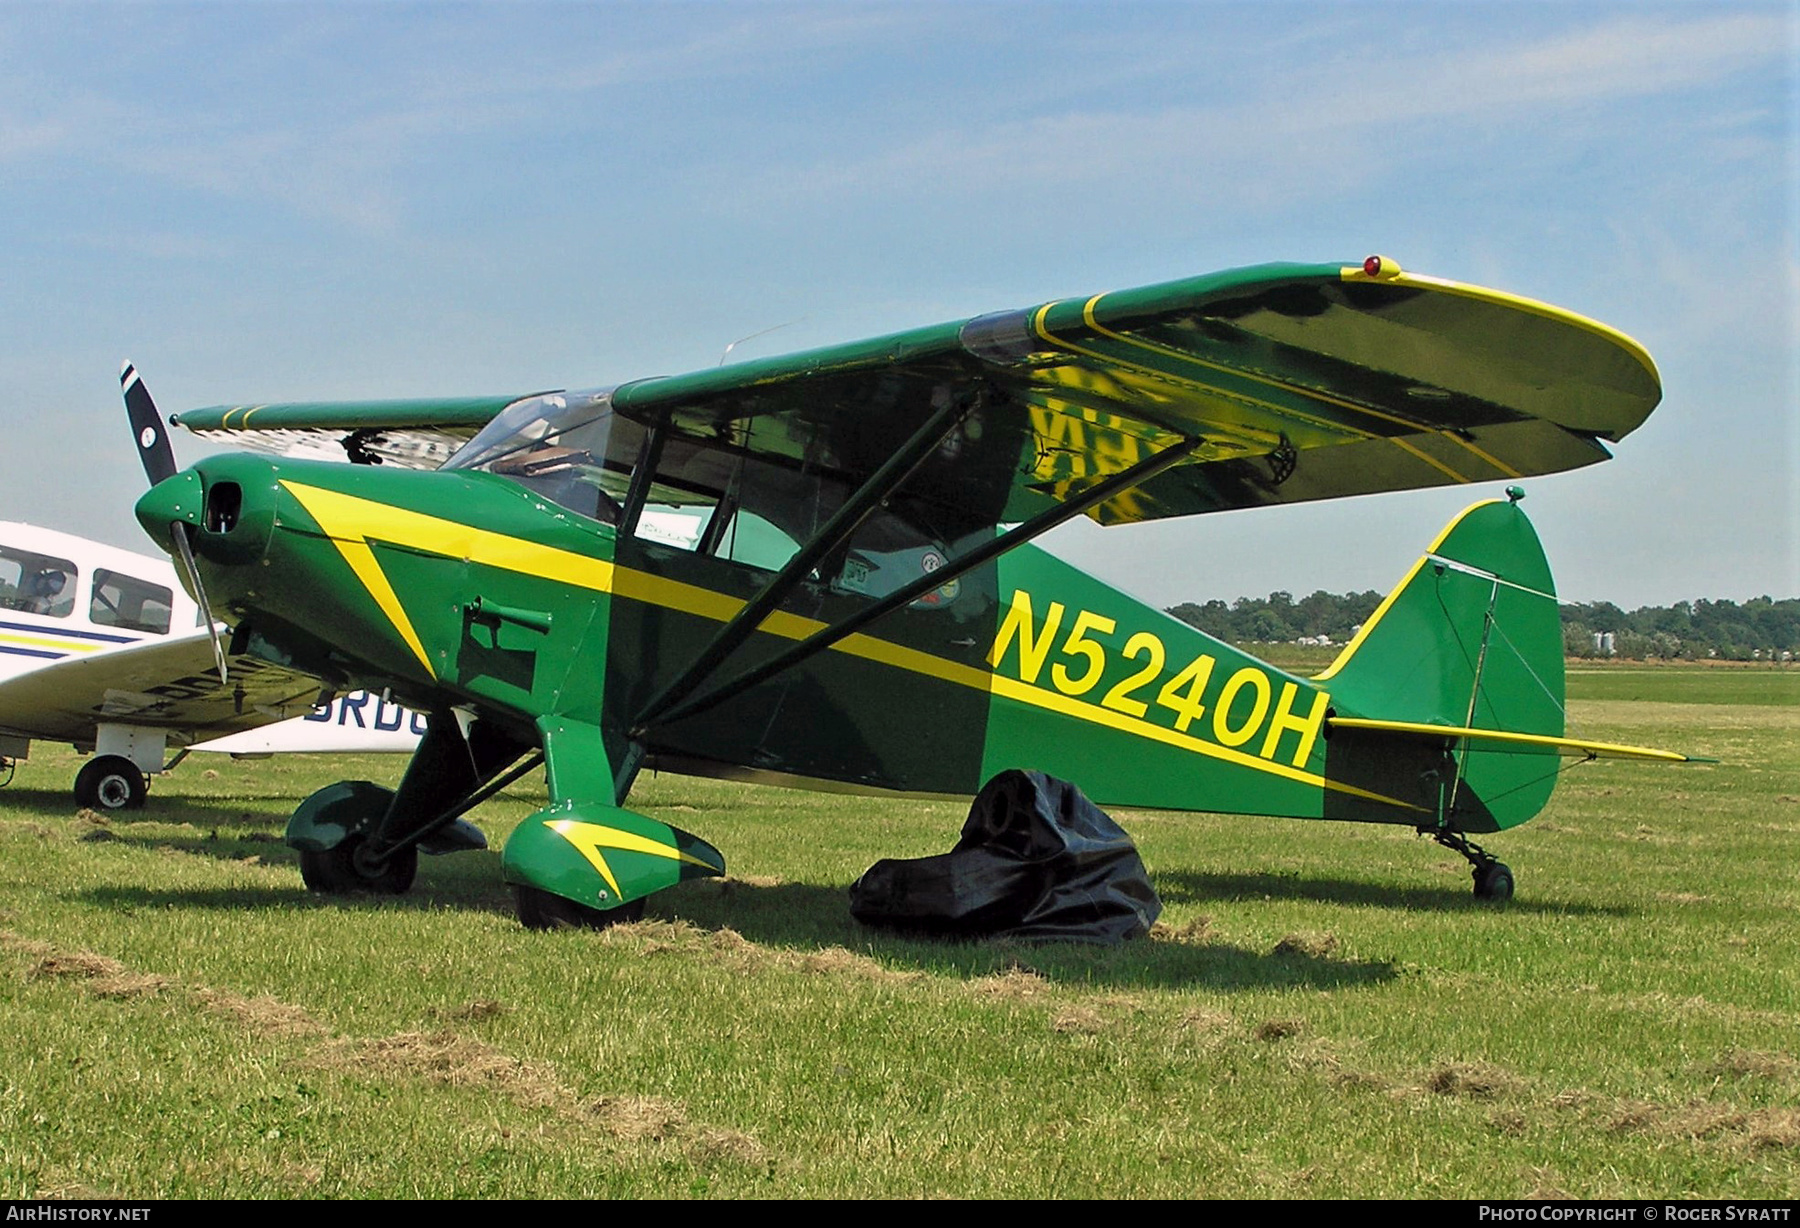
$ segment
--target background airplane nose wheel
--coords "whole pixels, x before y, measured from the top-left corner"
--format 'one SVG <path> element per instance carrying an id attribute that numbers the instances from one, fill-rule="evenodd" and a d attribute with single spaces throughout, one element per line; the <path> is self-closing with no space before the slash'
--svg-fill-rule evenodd
<path id="1" fill-rule="evenodd" d="M 647 901 L 641 898 L 608 910 L 591 908 L 551 893 L 517 883 L 513 888 L 518 918 L 525 927 L 536 930 L 576 928 L 601 929 L 615 924 L 632 922 L 642 919 Z"/>
<path id="2" fill-rule="evenodd" d="M 391 854 L 383 861 L 377 862 L 367 855 L 364 836 L 352 834 L 334 847 L 320 852 L 301 851 L 300 866 L 303 880 L 309 890 L 330 894 L 340 894 L 359 891 L 381 894 L 403 895 L 411 886 L 416 874 L 418 854 L 416 846 L 410 845 Z"/>
<path id="3" fill-rule="evenodd" d="M 1489 861 L 1474 867 L 1474 893 L 1476 898 L 1487 901 L 1502 902 L 1510 900 L 1514 893 L 1514 879 L 1509 867 L 1499 861 Z"/>
<path id="4" fill-rule="evenodd" d="M 74 786 L 74 795 L 79 805 L 95 810 L 112 811 L 141 808 L 147 796 L 147 783 L 145 775 L 130 759 L 116 755 L 101 755 L 90 761 L 78 773 Z"/>

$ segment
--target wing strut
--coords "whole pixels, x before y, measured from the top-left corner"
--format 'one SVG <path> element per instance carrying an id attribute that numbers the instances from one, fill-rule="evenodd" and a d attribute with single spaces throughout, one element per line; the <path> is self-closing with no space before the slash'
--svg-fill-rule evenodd
<path id="1" fill-rule="evenodd" d="M 713 638 L 688 667 L 645 705 L 634 722 L 634 728 L 646 728 L 686 697 L 720 666 L 812 571 L 823 558 L 846 542 L 878 504 L 892 494 L 983 400 L 980 390 L 971 395 L 955 398 L 937 410 L 912 437 L 853 493 L 808 542 Z"/>
<path id="2" fill-rule="evenodd" d="M 919 578 L 846 619 L 821 630 L 786 651 L 700 695 L 669 706 L 654 723 L 667 724 L 723 702 L 827 648 L 901 607 L 1075 517 L 1182 461 L 1205 442 L 1202 437 L 1187 437 L 1008 531 L 942 567 Z M 631 736 L 640 738 L 652 722 L 641 717 Z"/>

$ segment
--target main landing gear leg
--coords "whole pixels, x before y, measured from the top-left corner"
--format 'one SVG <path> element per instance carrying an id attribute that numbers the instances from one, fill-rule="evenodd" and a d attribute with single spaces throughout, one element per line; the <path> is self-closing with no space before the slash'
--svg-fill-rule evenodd
<path id="1" fill-rule="evenodd" d="M 1467 838 L 1465 834 L 1454 830 L 1438 830 L 1428 832 L 1436 842 L 1463 855 L 1472 865 L 1473 891 L 1477 899 L 1495 902 L 1504 902 L 1511 899 L 1514 893 L 1514 879 L 1510 868 Z"/>
<path id="2" fill-rule="evenodd" d="M 413 884 L 419 852 L 439 853 L 487 847 L 479 831 L 459 818 L 463 812 L 517 776 L 504 770 L 527 748 L 477 719 L 465 735 L 453 712 L 432 712 L 427 730 L 397 792 L 363 781 L 341 782 L 320 791 L 304 801 L 289 823 L 286 842 L 300 851 L 301 874 L 309 890 L 333 894 L 356 891 L 403 895 Z"/>

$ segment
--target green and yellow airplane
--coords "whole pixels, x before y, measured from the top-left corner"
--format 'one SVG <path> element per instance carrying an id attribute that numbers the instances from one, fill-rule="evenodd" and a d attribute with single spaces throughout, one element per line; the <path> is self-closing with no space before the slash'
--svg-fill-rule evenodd
<path id="1" fill-rule="evenodd" d="M 175 557 L 197 600 L 235 630 L 218 659 L 273 663 L 317 677 L 326 690 L 368 689 L 429 714 L 428 731 L 397 790 L 343 781 L 303 801 L 286 830 L 310 889 L 407 891 L 420 851 L 486 847 L 465 813 L 542 764 L 551 802 L 511 833 L 501 860 L 526 925 L 600 924 L 640 914 L 645 896 L 689 877 L 723 874 L 724 858 L 701 838 L 624 807 L 643 768 L 901 795 L 970 796 L 1000 770 L 1029 767 L 1074 782 L 1100 805 L 1406 824 L 1469 857 L 1477 896 L 1509 898 L 1512 873 L 1468 838 L 1523 824 L 1547 803 L 1563 756 L 1683 756 L 1565 739 L 1562 634 L 1550 571 L 1517 492 L 1470 507 L 1442 532 L 1331 667 L 1313 679 L 1283 673 L 1107 586 L 1027 543 L 1081 513 L 1106 525 L 1427 486 L 1501 481 L 1586 466 L 1641 423 L 1661 398 L 1655 364 L 1629 336 L 1555 306 L 1409 272 L 1373 256 L 1355 265 L 1268 265 L 993 314 L 837 347 L 598 389 L 451 400 L 213 407 L 171 419 L 191 431 L 277 450 L 312 440 L 360 463 L 225 453 L 178 473 L 159 414 L 130 366 L 121 378 L 152 486 L 135 509 L 144 528 Z"/>

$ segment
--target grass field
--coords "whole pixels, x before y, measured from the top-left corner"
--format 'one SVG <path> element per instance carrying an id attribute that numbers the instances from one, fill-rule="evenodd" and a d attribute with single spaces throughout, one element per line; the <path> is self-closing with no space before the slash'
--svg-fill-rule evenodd
<path id="1" fill-rule="evenodd" d="M 963 809 L 663 778 L 644 781 L 632 804 L 706 836 L 726 852 L 734 876 L 657 896 L 645 922 L 602 933 L 529 933 L 517 926 L 492 853 L 426 860 L 413 894 L 398 900 L 312 898 L 277 834 L 297 798 L 341 775 L 392 780 L 400 760 L 191 761 L 157 784 L 147 810 L 110 822 L 75 813 L 67 792 L 77 759 L 39 748 L 0 803 L 0 1197 L 523 1196 L 844 1196 L 1787 1197 L 1800 1185 L 1800 673 L 1614 668 L 1570 674 L 1572 733 L 1711 754 L 1719 766 L 1584 765 L 1570 769 L 1545 815 L 1488 843 L 1520 880 L 1511 906 L 1476 905 L 1463 860 L 1400 829 L 1123 812 L 1166 905 L 1157 933 L 1120 949 L 925 944 L 865 931 L 849 918 L 843 888 L 876 858 L 942 852 L 954 841 Z M 542 801 L 542 792 L 517 788 L 476 815 L 494 841 Z"/>

